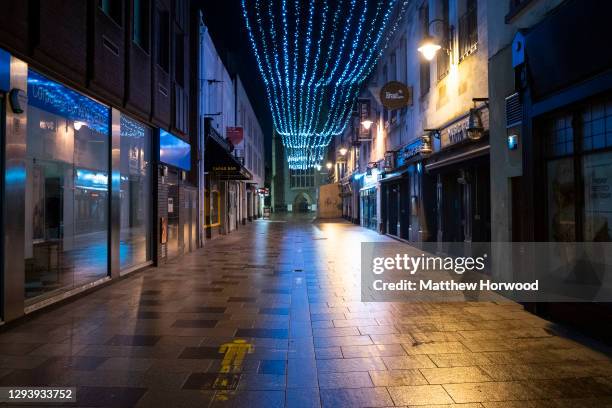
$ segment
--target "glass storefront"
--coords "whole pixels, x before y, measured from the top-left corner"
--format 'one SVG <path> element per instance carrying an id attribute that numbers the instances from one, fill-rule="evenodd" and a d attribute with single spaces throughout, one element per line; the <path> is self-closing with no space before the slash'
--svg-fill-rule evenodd
<path id="1" fill-rule="evenodd" d="M 548 236 L 551 241 L 612 241 L 612 150 L 612 97 L 608 96 L 583 105 L 573 110 L 548 119 L 545 124 L 547 151 L 547 190 Z"/>
<path id="2" fill-rule="evenodd" d="M 108 276 L 108 259 L 109 145 L 110 108 L 105 106 L 39 74 L 29 69 L 28 76 L 27 150 L 26 155 L 26 220 L 32 220 L 25 223 L 25 296 L 29 299 L 70 289 Z"/>
<path id="3" fill-rule="evenodd" d="M 151 173 L 151 130 L 146 126 L 126 116 L 121 113 L 120 124 L 120 197 L 121 201 L 120 234 L 120 268 L 123 270 L 141 265 L 151 260 Z"/>
<path id="4" fill-rule="evenodd" d="M 363 190 L 360 192 L 361 198 L 361 224 L 362 226 L 373 230 L 377 230 L 377 191 L 376 186 L 368 189 Z"/>

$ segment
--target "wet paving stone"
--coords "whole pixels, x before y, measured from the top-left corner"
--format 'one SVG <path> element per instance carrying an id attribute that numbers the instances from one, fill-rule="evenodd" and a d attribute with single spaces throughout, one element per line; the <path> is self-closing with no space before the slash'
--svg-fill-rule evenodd
<path id="1" fill-rule="evenodd" d="M 264 360 L 261 361 L 258 369 L 258 373 L 262 374 L 266 374 L 285 375 L 286 373 L 286 360 Z"/>
<path id="2" fill-rule="evenodd" d="M 183 359 L 223 359 L 224 354 L 219 351 L 219 347 L 186 347 L 181 353 L 178 358 Z"/>
<path id="3" fill-rule="evenodd" d="M 105 344 L 112 346 L 154 346 L 160 340 L 161 336 L 143 335 L 115 335 Z"/>
<path id="4" fill-rule="evenodd" d="M 254 297 L 246 297 L 236 296 L 232 296 L 226 301 L 231 302 L 238 302 L 251 303 L 256 302 L 257 299 Z"/>
<path id="5" fill-rule="evenodd" d="M 388 238 L 343 221 L 316 222 L 298 215 L 277 221 L 255 221 L 174 262 L 140 272 L 52 310 L 41 312 L 34 320 L 0 331 L 0 386 L 77 386 L 78 406 L 183 407 L 309 407 L 532 408 L 589 408 L 612 407 L 612 355 L 607 347 L 563 338 L 550 323 L 524 311 L 520 305 L 478 302 L 464 303 L 361 303 L 359 253 L 361 242 L 385 242 Z"/>
<path id="6" fill-rule="evenodd" d="M 261 308 L 258 313 L 260 314 L 269 315 L 281 315 L 285 316 L 289 315 L 290 310 L 288 309 L 290 308 Z"/>
<path id="7" fill-rule="evenodd" d="M 172 325 L 172 327 L 181 328 L 214 328 L 217 324 L 219 320 L 188 320 L 180 319 L 175 321 Z"/>
<path id="8" fill-rule="evenodd" d="M 159 312 L 147 311 L 142 311 L 137 314 L 137 318 L 140 319 L 160 319 L 163 315 L 163 314 Z"/>
<path id="9" fill-rule="evenodd" d="M 146 392 L 148 388 L 132 387 L 98 387 L 88 386 L 86 387 L 78 387 L 76 392 L 77 402 L 77 406 L 102 407 L 118 407 L 123 408 L 134 407 Z"/>
<path id="10" fill-rule="evenodd" d="M 288 339 L 288 330 L 284 329 L 260 329 L 240 328 L 235 332 L 235 337 L 256 338 L 284 339 Z"/>
<path id="11" fill-rule="evenodd" d="M 184 389 L 201 390 L 234 390 L 236 389 L 241 378 L 241 374 L 219 373 L 193 373 L 188 378 L 182 388 Z"/>

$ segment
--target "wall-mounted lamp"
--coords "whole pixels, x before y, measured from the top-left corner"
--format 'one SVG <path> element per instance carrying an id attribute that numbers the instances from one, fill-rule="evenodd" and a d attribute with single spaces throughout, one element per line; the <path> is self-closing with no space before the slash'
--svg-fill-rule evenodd
<path id="1" fill-rule="evenodd" d="M 429 61 L 433 60 L 437 53 L 442 47 L 433 37 L 428 34 L 423 39 L 420 44 L 417 50 L 422 54 L 425 59 Z"/>
<path id="2" fill-rule="evenodd" d="M 373 121 L 368 119 L 367 119 L 363 121 L 362 120 L 361 124 L 366 130 L 370 130 L 373 123 Z"/>
<path id="3" fill-rule="evenodd" d="M 421 53 L 426 60 L 431 61 L 435 57 L 437 53 L 440 49 L 444 49 L 448 52 L 451 51 L 447 48 L 442 46 L 439 41 L 428 33 L 427 33 L 421 41 L 417 50 Z M 441 19 L 435 19 L 430 21 L 428 25 L 428 32 L 431 25 L 436 22 L 441 22 L 446 26 L 447 23 Z"/>
<path id="4" fill-rule="evenodd" d="M 484 133 L 484 128 L 482 120 L 480 113 L 480 109 L 476 108 L 476 102 L 485 102 L 485 104 L 488 104 L 488 98 L 473 98 L 474 107 L 470 110 L 467 131 L 467 135 L 469 139 L 473 140 L 477 140 L 481 139 Z"/>
<path id="5" fill-rule="evenodd" d="M 345 156 L 347 154 L 348 150 L 347 148 L 343 147 L 342 146 L 339 150 L 339 152 L 341 156 Z"/>
<path id="6" fill-rule="evenodd" d="M 334 165 L 330 162 L 328 162 L 326 163 L 326 167 L 328 170 L 332 170 L 331 169 L 333 166 Z"/>

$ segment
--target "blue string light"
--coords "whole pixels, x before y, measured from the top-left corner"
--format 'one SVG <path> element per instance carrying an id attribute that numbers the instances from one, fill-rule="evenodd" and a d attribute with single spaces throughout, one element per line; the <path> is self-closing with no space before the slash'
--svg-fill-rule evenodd
<path id="1" fill-rule="evenodd" d="M 241 0 L 249 41 L 255 55 L 257 64 L 265 86 L 275 128 L 286 150 L 289 167 L 293 169 L 307 169 L 319 165 L 332 138 L 344 131 L 350 117 L 351 111 L 363 83 L 371 72 L 398 26 L 409 0 L 336 0 L 333 10 L 329 4 L 329 0 Z"/>

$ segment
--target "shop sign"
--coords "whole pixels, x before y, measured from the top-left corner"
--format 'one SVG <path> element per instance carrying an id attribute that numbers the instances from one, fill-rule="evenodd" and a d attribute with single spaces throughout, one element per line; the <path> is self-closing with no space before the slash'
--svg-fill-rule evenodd
<path id="1" fill-rule="evenodd" d="M 366 129 L 362 124 L 366 121 L 371 120 L 370 116 L 371 112 L 371 103 L 370 99 L 359 99 L 358 102 L 359 110 L 358 139 L 361 141 L 368 141 L 372 139 L 371 133 L 371 129 Z"/>
<path id="2" fill-rule="evenodd" d="M 395 167 L 395 152 L 391 151 L 387 151 L 384 156 L 384 170 L 387 172 L 392 171 Z"/>
<path id="3" fill-rule="evenodd" d="M 440 135 L 440 143 L 442 148 L 454 145 L 470 139 L 468 132 L 468 128 L 470 127 L 470 115 L 468 115 L 451 125 L 441 130 Z M 488 127 L 488 111 L 480 109 L 479 114 L 483 116 L 483 124 L 485 129 Z"/>
<path id="4" fill-rule="evenodd" d="M 244 136 L 243 128 L 241 127 L 227 127 L 226 130 L 226 138 L 233 144 L 231 145 L 237 146 L 241 144 L 239 143 L 242 143 Z"/>
<path id="5" fill-rule="evenodd" d="M 266 197 L 270 195 L 269 190 L 268 188 L 259 188 L 257 191 L 259 195 L 266 196 Z"/>
<path id="6" fill-rule="evenodd" d="M 414 157 L 418 155 L 426 155 L 431 153 L 431 147 L 429 143 L 429 136 L 424 136 L 417 139 L 411 143 L 407 145 L 398 152 L 397 162 L 397 166 L 400 167 L 406 164 L 407 161 Z"/>
<path id="7" fill-rule="evenodd" d="M 217 166 L 212 166 L 212 171 L 216 173 L 235 172 L 239 171 L 239 170 L 238 166 L 230 165 L 221 165 Z"/>
<path id="8" fill-rule="evenodd" d="M 383 86 L 380 92 L 380 99 L 383 106 L 390 110 L 395 110 L 404 108 L 412 105 L 412 88 L 398 81 L 392 81 Z"/>

